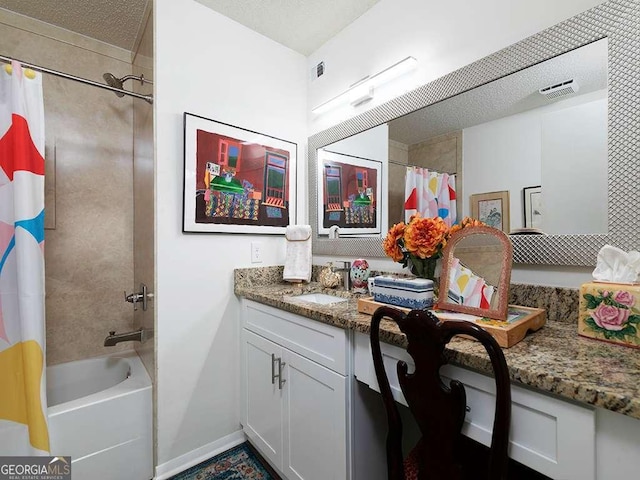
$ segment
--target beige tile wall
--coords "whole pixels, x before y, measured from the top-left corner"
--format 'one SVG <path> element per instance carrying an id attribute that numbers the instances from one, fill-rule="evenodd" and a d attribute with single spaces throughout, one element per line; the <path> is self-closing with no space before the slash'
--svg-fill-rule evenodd
<path id="1" fill-rule="evenodd" d="M 105 348 L 102 343 L 109 330 L 125 331 L 133 329 L 133 307 L 123 301 L 123 290 L 131 291 L 133 287 L 133 266 L 132 99 L 120 98 L 107 91 L 45 74 L 43 78 L 47 155 L 55 154 L 55 190 L 56 206 L 55 229 L 45 231 L 47 364 L 51 365 L 133 348 L 132 343 L 122 343 L 115 347 Z M 130 54 L 120 49 L 72 35 L 35 21 L 0 11 L 0 53 L 42 66 L 102 82 L 102 74 L 107 71 L 119 76 L 131 73 Z"/>

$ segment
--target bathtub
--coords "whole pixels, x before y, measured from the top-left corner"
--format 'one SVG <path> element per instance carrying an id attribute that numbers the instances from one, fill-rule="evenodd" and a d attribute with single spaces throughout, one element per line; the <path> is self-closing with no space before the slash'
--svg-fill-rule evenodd
<path id="1" fill-rule="evenodd" d="M 77 480 L 148 480 L 153 477 L 152 438 L 152 385 L 144 366 L 136 354 L 132 352 L 116 354 L 47 367 L 47 394 L 51 455 L 72 456 L 72 479 Z"/>

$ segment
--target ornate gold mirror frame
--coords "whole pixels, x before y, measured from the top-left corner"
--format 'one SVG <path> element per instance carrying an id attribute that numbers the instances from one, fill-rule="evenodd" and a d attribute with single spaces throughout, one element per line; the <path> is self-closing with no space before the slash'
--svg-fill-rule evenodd
<path id="1" fill-rule="evenodd" d="M 640 52 L 640 0 L 610 0 L 574 17 L 359 115 L 309 138 L 309 162 L 310 222 L 314 229 L 313 242 L 313 254 L 326 255 L 384 257 L 381 238 L 350 238 L 330 239 L 317 233 L 317 149 L 377 126 L 404 115 L 603 38 L 608 38 L 608 234 L 554 235 L 519 235 L 510 238 L 514 248 L 514 263 L 564 265 L 595 265 L 597 253 L 604 244 L 612 244 L 626 250 L 635 249 L 640 242 L 640 146 L 640 74 L 637 63 Z"/>
<path id="2" fill-rule="evenodd" d="M 470 226 L 457 231 L 452 235 L 443 251 L 442 270 L 439 284 L 440 286 L 436 308 L 439 309 L 471 314 L 506 321 L 508 313 L 508 297 L 511 273 L 513 249 L 508 236 L 501 231 L 491 227 L 483 226 Z M 484 248 L 490 248 L 498 244 L 501 248 L 501 252 L 488 252 L 498 256 L 498 258 L 493 257 L 490 261 L 498 266 L 500 274 L 492 297 L 491 306 L 487 308 L 472 307 L 453 302 L 449 296 L 449 287 L 452 277 L 452 266 L 456 258 L 456 248 L 465 240 L 474 236 L 488 236 L 496 240 L 496 244 L 485 243 Z M 482 276 L 482 272 L 474 271 L 478 275 Z M 478 245 L 478 250 L 484 247 Z M 477 251 L 475 255 L 482 255 Z"/>

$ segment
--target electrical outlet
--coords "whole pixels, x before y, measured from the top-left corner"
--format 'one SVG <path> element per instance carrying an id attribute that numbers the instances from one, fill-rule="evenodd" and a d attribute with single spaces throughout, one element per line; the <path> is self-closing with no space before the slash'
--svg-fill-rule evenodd
<path id="1" fill-rule="evenodd" d="M 262 263 L 262 246 L 261 242 L 252 242 L 251 245 L 251 263 Z"/>

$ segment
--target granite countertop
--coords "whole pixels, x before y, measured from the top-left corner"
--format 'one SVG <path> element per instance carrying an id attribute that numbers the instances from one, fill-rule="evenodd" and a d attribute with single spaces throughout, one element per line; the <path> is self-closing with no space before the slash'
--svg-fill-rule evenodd
<path id="1" fill-rule="evenodd" d="M 509 369 L 511 379 L 524 385 L 569 399 L 603 408 L 640 419 L 640 350 L 608 344 L 578 336 L 576 322 L 549 319 L 544 327 L 537 332 L 531 332 L 519 343 L 507 349 L 503 349 Z M 235 291 L 236 295 L 335 326 L 369 334 L 371 316 L 357 312 L 357 296 L 348 292 L 322 288 L 320 284 L 315 282 L 300 285 L 283 283 L 277 271 L 266 269 L 257 280 L 251 271 L 257 269 L 236 269 L 235 274 Z M 446 352 L 451 363 L 486 373 L 491 371 L 488 356 L 480 344 L 472 340 L 456 338 L 449 343 Z M 381 324 L 381 341 L 406 348 L 406 338 L 393 321 L 384 319 Z M 307 292 L 322 292 L 345 297 L 350 300 L 334 304 L 321 305 L 304 302 L 293 297 Z"/>

